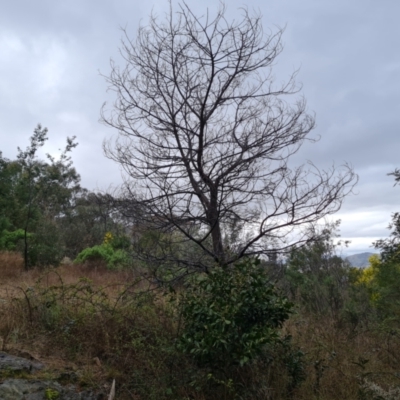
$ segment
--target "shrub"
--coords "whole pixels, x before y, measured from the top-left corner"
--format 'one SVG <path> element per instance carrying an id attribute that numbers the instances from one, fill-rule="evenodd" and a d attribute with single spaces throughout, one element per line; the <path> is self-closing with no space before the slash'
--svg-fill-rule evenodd
<path id="1" fill-rule="evenodd" d="M 84 263 L 88 261 L 93 261 L 102 260 L 106 262 L 107 268 L 112 269 L 116 269 L 126 267 L 130 265 L 130 259 L 128 254 L 126 251 L 119 249 L 114 249 L 111 245 L 107 243 L 103 243 L 103 244 L 84 249 L 82 252 L 80 252 L 74 261 L 74 263 Z"/>
<path id="2" fill-rule="evenodd" d="M 185 353 L 189 354 L 198 364 L 209 367 L 215 371 L 224 371 L 226 375 L 232 367 L 241 367 L 260 356 L 268 344 L 272 346 L 280 341 L 278 330 L 288 318 L 293 305 L 280 295 L 269 281 L 266 271 L 260 267 L 260 260 L 247 260 L 234 266 L 216 267 L 207 275 L 202 275 L 195 278 L 187 290 L 182 294 L 181 303 L 181 309 L 184 325 L 178 343 L 178 348 Z"/>
<path id="3" fill-rule="evenodd" d="M 107 244 L 111 245 L 114 250 L 118 250 L 119 249 L 124 250 L 128 250 L 129 249 L 131 245 L 130 240 L 128 236 L 119 234 L 120 235 L 114 235 L 110 232 L 106 232 L 106 233 L 103 240 L 103 244 Z"/>
<path id="4" fill-rule="evenodd" d="M 400 265 L 396 262 L 391 260 L 383 261 L 376 255 L 372 255 L 369 260 L 369 267 L 359 272 L 355 285 L 366 288 L 368 292 L 371 305 L 378 311 L 378 317 L 383 321 L 390 322 L 395 322 L 388 324 L 393 326 L 398 325 L 398 318 L 400 314 Z"/>
<path id="5" fill-rule="evenodd" d="M 18 243 L 24 239 L 25 234 L 23 229 L 18 229 L 16 230 L 11 232 L 6 230 L 3 230 L 0 235 L 0 249 L 5 250 L 11 251 L 15 251 L 17 248 Z M 32 234 L 28 233 L 28 237 L 31 238 Z"/>

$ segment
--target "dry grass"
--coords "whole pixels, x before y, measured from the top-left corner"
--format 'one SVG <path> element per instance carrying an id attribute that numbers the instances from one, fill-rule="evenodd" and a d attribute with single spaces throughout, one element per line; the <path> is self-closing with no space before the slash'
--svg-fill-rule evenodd
<path id="1" fill-rule="evenodd" d="M 132 270 L 116 271 L 111 271 L 101 264 L 77 264 L 65 265 L 55 268 L 50 268 L 44 269 L 34 268 L 28 271 L 24 271 L 23 260 L 21 256 L 17 253 L 9 252 L 0 252 L 0 269 L 1 283 L 9 285 L 17 285 L 31 286 L 36 283 L 37 279 L 48 272 L 53 270 L 55 274 L 48 274 L 48 284 L 55 284 L 60 278 L 67 284 L 76 283 L 80 278 L 85 277 L 93 281 L 93 283 L 99 286 L 109 285 L 115 283 L 129 282 L 130 280 L 135 279 L 135 274 Z"/>
<path id="2" fill-rule="evenodd" d="M 153 363 L 162 364 L 163 353 L 159 349 L 165 347 L 170 339 L 171 327 L 170 318 L 166 317 L 167 305 L 162 297 L 153 295 L 153 287 L 149 281 L 138 279 L 133 271 L 109 271 L 102 265 L 68 265 L 43 270 L 35 269 L 28 271 L 19 270 L 18 274 L 10 274 L 2 281 L 0 301 L 0 349 L 17 355 L 30 354 L 45 363 L 52 372 L 56 374 L 73 369 L 79 374 L 79 384 L 100 387 L 116 377 L 119 383 L 120 398 L 135 398 L 128 394 L 137 391 L 146 392 L 146 387 L 128 382 L 131 374 L 142 375 L 144 369 L 148 372 L 145 381 L 153 383 L 148 387 L 155 386 L 160 368 L 154 368 Z M 132 370 L 140 365 L 139 371 Z M 148 397 L 135 397 L 139 399 Z"/>
<path id="3" fill-rule="evenodd" d="M 105 265 L 100 262 L 96 264 L 94 263 L 63 265 L 56 268 L 51 267 L 44 269 L 40 268 L 36 268 L 26 271 L 24 269 L 23 259 L 20 254 L 12 252 L 0 252 L 0 299 L 15 296 L 20 289 L 26 290 L 27 288 L 35 286 L 40 279 L 41 285 L 48 286 L 57 285 L 61 284 L 66 285 L 76 284 L 83 278 L 89 279 L 95 287 L 104 287 L 108 293 L 117 293 L 120 288 L 134 282 L 136 288 L 138 287 L 142 290 L 152 288 L 151 282 L 143 279 L 139 285 L 137 282 L 137 274 L 132 270 L 109 271 Z"/>
<path id="4" fill-rule="evenodd" d="M 5 349 L 16 354 L 31 354 L 45 363 L 56 377 L 63 371 L 75 371 L 79 377 L 79 384 L 100 387 L 116 378 L 118 399 L 172 399 L 219 400 L 232 398 L 229 394 L 210 388 L 204 381 L 204 374 L 173 348 L 177 325 L 173 308 L 166 298 L 156 293 L 147 281 L 139 281 L 133 271 L 110 271 L 101 265 L 65 265 L 56 269 L 23 271 L 22 259 L 14 253 L 0 253 L 0 273 L 2 277 L 0 292 L 0 345 Z M 321 318 L 300 311 L 285 324 L 284 333 L 292 336 L 293 348 L 300 348 L 305 355 L 303 367 L 306 374 L 306 380 L 289 395 L 287 389 L 289 379 L 285 365 L 277 352 L 275 362 L 263 369 L 256 365 L 239 373 L 236 377 L 245 385 L 257 387 L 256 394 L 246 398 L 252 399 L 335 400 L 339 399 L 370 400 L 395 398 L 400 381 L 400 340 L 397 332 L 380 329 L 379 325 L 355 332 L 349 327 L 329 317 Z M 204 384 L 201 390 L 196 390 L 195 379 Z M 378 396 L 388 392 L 387 397 Z"/>
<path id="5" fill-rule="evenodd" d="M 0 254 L 0 283 L 4 283 L 10 280 L 17 279 L 19 278 L 23 271 L 24 265 L 22 256 L 18 253 L 9 251 L 2 251 Z"/>
<path id="6" fill-rule="evenodd" d="M 371 399 L 375 400 L 382 398 L 370 396 L 363 390 L 364 382 L 369 381 L 376 383 L 389 390 L 400 386 L 400 377 L 398 373 L 400 364 L 400 343 L 399 338 L 395 332 L 383 332 L 378 326 L 368 329 L 360 329 L 356 334 L 350 329 L 329 318 L 318 318 L 314 316 L 301 313 L 290 319 L 285 328 L 286 332 L 293 336 L 295 344 L 301 348 L 306 353 L 307 361 L 307 378 L 297 393 L 296 399 L 322 399 L 326 400 L 345 399 Z"/>

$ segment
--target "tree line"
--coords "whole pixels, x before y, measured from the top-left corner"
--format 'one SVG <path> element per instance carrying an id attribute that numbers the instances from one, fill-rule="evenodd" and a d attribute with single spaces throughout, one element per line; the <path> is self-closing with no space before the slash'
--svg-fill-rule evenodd
<path id="1" fill-rule="evenodd" d="M 108 196 L 85 189 L 80 184 L 80 176 L 73 166 L 70 155 L 77 144 L 74 137 L 67 138 L 65 147 L 57 159 L 48 154 L 44 160 L 39 158 L 38 152 L 45 144 L 48 139 L 48 130 L 38 125 L 30 138 L 30 142 L 25 150 L 18 148 L 16 159 L 6 159 L 0 152 L 0 250 L 16 250 L 23 254 L 26 269 L 36 266 L 58 265 L 63 257 L 75 258 L 79 252 L 102 241 L 105 232 L 115 230 L 116 224 L 108 207 Z"/>

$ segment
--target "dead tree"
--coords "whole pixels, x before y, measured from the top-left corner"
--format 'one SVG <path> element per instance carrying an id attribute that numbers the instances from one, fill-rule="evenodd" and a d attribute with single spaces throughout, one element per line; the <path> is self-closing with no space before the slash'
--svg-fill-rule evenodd
<path id="1" fill-rule="evenodd" d="M 139 28 L 136 40 L 131 40 L 126 32 L 120 50 L 127 64 L 121 68 L 112 62 L 110 75 L 106 77 L 110 88 L 117 95 L 112 110 L 102 107 L 102 121 L 118 130 L 118 136 L 104 145 L 106 155 L 120 164 L 126 173 L 124 199 L 132 203 L 127 212 L 140 206 L 143 223 L 150 220 L 153 227 L 173 227 L 173 239 L 181 243 L 174 260 L 200 269 L 212 262 L 228 264 L 247 256 L 280 252 L 308 240 L 304 228 L 339 209 L 343 199 L 351 190 L 358 178 L 347 164 L 340 170 L 320 170 L 310 163 L 294 168 L 289 167 L 289 159 L 301 146 L 314 126 L 314 118 L 306 112 L 306 102 L 302 97 L 291 100 L 299 91 L 294 74 L 284 84 L 276 85 L 271 70 L 282 49 L 281 38 L 283 30 L 264 33 L 260 15 L 252 15 L 244 8 L 240 22 L 225 19 L 225 6 L 221 6 L 215 17 L 208 15 L 198 18 L 184 1 L 178 11 L 170 10 L 164 23 L 152 15 L 148 26 Z M 182 244 L 185 240 L 200 251 L 190 258 Z"/>

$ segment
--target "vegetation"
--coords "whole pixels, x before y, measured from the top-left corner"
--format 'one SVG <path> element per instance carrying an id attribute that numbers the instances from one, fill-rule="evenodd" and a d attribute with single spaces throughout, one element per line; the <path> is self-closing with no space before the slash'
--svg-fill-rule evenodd
<path id="1" fill-rule="evenodd" d="M 181 312 L 184 323 L 183 332 L 179 342 L 179 348 L 185 353 L 189 354 L 201 365 L 207 365 L 228 375 L 231 368 L 237 366 L 244 366 L 262 355 L 264 349 L 269 346 L 273 346 L 279 339 L 278 330 L 288 318 L 293 305 L 277 294 L 265 270 L 260 265 L 259 260 L 249 260 L 230 267 L 216 267 L 207 275 L 196 276 L 182 296 L 181 303 Z"/>
<path id="2" fill-rule="evenodd" d="M 293 250 L 288 259 L 285 273 L 286 277 L 286 290 L 289 297 L 307 308 L 309 312 L 319 315 L 324 315 L 329 314 L 336 318 L 338 317 L 346 301 L 348 282 L 349 264 L 338 255 L 336 251 L 338 246 L 334 241 L 337 236 L 337 232 L 340 222 L 326 225 L 320 230 L 316 229 L 310 234 L 316 239 L 305 246 Z"/>
<path id="3" fill-rule="evenodd" d="M 46 144 L 48 130 L 38 125 L 30 139 L 30 144 L 24 152 L 19 147 L 16 160 L 8 160 L 0 155 L 0 250 L 16 250 L 23 254 L 26 269 L 36 266 L 58 265 L 63 257 L 75 258 L 85 248 L 101 244 L 106 231 L 112 231 L 118 235 L 121 229 L 115 221 L 116 217 L 109 208 L 110 196 L 89 192 L 80 186 L 80 176 L 72 165 L 69 154 L 77 145 L 74 138 L 67 138 L 67 143 L 58 160 L 48 154 L 46 161 L 38 158 L 38 150 Z"/>
<path id="4" fill-rule="evenodd" d="M 74 262 L 77 263 L 84 263 L 90 261 L 95 262 L 104 261 L 109 269 L 128 268 L 131 264 L 131 259 L 127 250 L 129 247 L 129 240 L 125 237 L 115 237 L 109 232 L 107 232 L 102 244 L 85 249 L 78 254 Z"/>
<path id="5" fill-rule="evenodd" d="M 293 80 L 276 92 L 271 89 L 269 75 L 262 75 L 262 68 L 269 68 L 280 50 L 280 32 L 264 38 L 258 18 L 244 14 L 243 22 L 228 24 L 222 8 L 214 20 L 201 21 L 184 4 L 176 22 L 171 13 L 167 26 L 152 19 L 150 30 L 141 29 L 137 48 L 129 41 L 123 46 L 139 75 L 113 70 L 110 81 L 119 94 L 118 121 L 108 120 L 111 125 L 118 123 L 119 133 L 141 139 L 139 150 L 129 141 L 129 146 L 116 148 L 115 156 L 148 192 L 142 193 L 129 185 L 113 195 L 90 192 L 80 186 L 80 178 L 69 155 L 78 144 L 70 137 L 58 160 L 48 154 L 43 161 L 37 154 L 47 141 L 47 129 L 37 126 L 25 151 L 19 149 L 14 161 L 0 157 L 0 342 L 2 351 L 34 353 L 49 367 L 37 375 L 82 387 L 100 388 L 116 379 L 118 399 L 197 400 L 231 399 L 366 400 L 399 399 L 400 388 L 400 213 L 393 214 L 390 237 L 374 243 L 381 255 L 371 257 L 367 269 L 352 268 L 340 255 L 339 222 L 318 226 L 319 218 L 336 210 L 356 179 L 350 168 L 336 178 L 334 172 L 316 172 L 316 181 L 308 182 L 305 169 L 289 170 L 287 161 L 303 142 L 314 123 L 302 102 L 292 107 L 279 98 L 294 91 Z M 46 390 L 47 399 L 58 399 L 58 391 Z M 300 237 L 291 236 L 299 226 L 303 229 Z M 0 381 L 11 373 L 0 370 Z M 399 182 L 400 171 L 392 173 Z"/>
<path id="6" fill-rule="evenodd" d="M 2 350 L 13 352 L 23 348 L 36 354 L 51 367 L 41 374 L 95 389 L 117 379 L 117 394 L 120 399 L 295 399 L 395 399 L 398 394 L 399 311 L 399 265 L 395 259 L 398 249 L 397 241 L 384 242 L 388 257 L 372 257 L 366 270 L 352 268 L 338 256 L 336 239 L 339 223 L 316 229 L 309 235 L 315 239 L 305 246 L 294 249 L 286 260 L 249 258 L 229 266 L 216 266 L 207 273 L 186 275 L 178 281 L 164 273 L 175 273 L 164 268 L 163 286 L 151 273 L 153 264 L 138 264 L 130 257 L 138 246 L 152 246 L 154 231 L 146 231 L 137 239 L 129 239 L 126 233 L 106 231 L 98 244 L 86 248 L 77 254 L 75 264 L 52 268 L 36 267 L 24 272 L 23 251 L 18 255 L 18 240 L 25 235 L 23 231 L 3 231 L 0 264 L 2 281 L 0 295 L 0 333 Z M 65 371 L 60 375 L 51 370 L 55 354 L 60 360 L 57 368 Z M 80 203 L 86 211 L 92 209 L 85 192 Z M 102 220 L 107 222 L 107 227 L 119 227 L 110 215 Z M 165 239 L 164 251 L 180 251 Z M 90 228 L 98 226 L 95 221 L 89 223 L 91 213 L 83 213 Z M 108 203 L 100 203 L 104 211 Z"/>
<path id="7" fill-rule="evenodd" d="M 396 302 L 386 307 L 393 294 L 393 279 L 383 280 L 376 275 L 365 281 L 363 272 L 341 264 L 340 285 L 337 285 L 337 261 L 330 262 L 326 252 L 321 254 L 320 244 L 314 248 L 313 267 L 325 278 L 308 282 L 312 275 L 307 270 L 310 258 L 302 266 L 298 254 L 291 258 L 296 260 L 295 277 L 292 264 L 283 264 L 283 274 L 273 286 L 264 262 L 249 260 L 233 265 L 228 274 L 224 267 L 217 267 L 208 274 L 189 276 L 183 284 L 174 288 L 160 288 L 131 268 L 111 270 L 101 263 L 67 265 L 47 270 L 35 268 L 24 272 L 22 255 L 4 251 L 0 253 L 2 283 L 0 290 L 0 333 L 2 349 L 11 352 L 23 349 L 39 356 L 49 367 L 43 374 L 76 380 L 80 386 L 100 387 L 116 378 L 118 399 L 287 399 L 395 399 L 398 393 L 399 307 Z M 54 357 L 59 359 L 57 369 L 66 373 L 52 373 Z M 303 252 L 311 257 L 312 245 Z M 299 279 L 300 269 L 305 271 L 305 279 Z M 379 289 L 380 297 L 371 296 L 372 292 Z M 304 295 L 312 288 L 311 296 Z M 333 243 L 332 236 L 326 243 Z"/>

